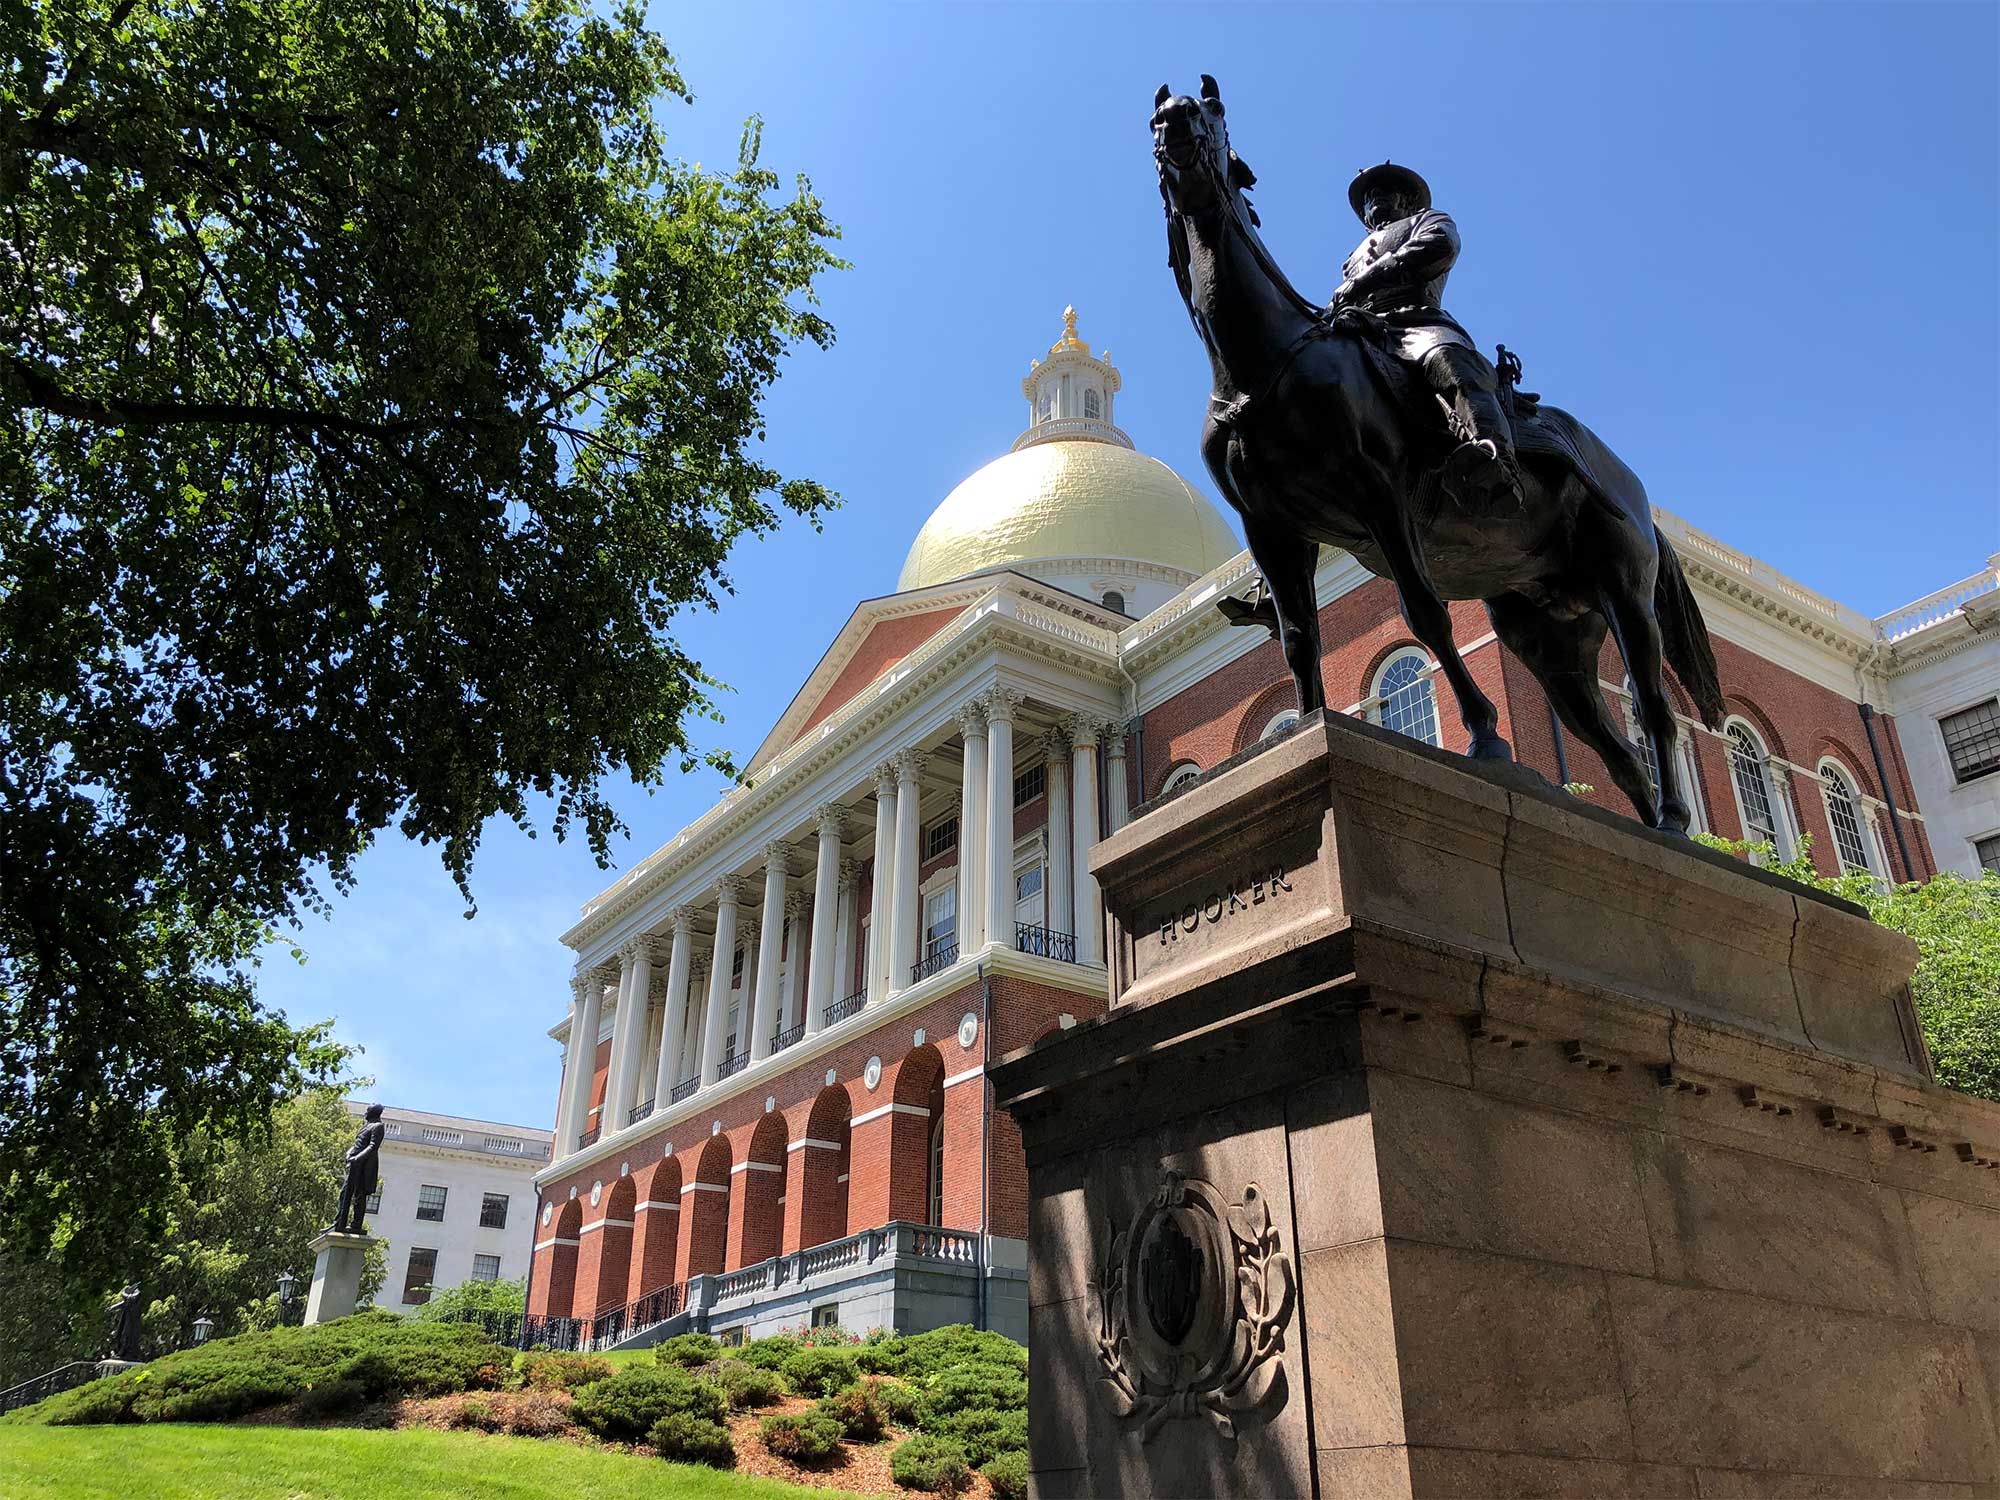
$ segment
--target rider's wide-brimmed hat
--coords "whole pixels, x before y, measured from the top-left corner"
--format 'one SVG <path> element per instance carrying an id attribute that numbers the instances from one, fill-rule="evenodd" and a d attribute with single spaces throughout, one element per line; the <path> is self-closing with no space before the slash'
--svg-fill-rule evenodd
<path id="1" fill-rule="evenodd" d="M 1431 207 L 1431 192 L 1425 179 L 1412 169 L 1386 161 L 1380 164 L 1364 168 L 1354 176 L 1348 190 L 1349 204 L 1358 218 L 1361 214 L 1364 201 L 1372 189 L 1389 188 L 1417 200 L 1419 209 Z"/>

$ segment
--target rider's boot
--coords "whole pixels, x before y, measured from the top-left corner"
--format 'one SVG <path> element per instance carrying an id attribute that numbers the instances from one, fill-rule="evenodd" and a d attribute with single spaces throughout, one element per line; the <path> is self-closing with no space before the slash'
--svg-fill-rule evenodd
<path id="1" fill-rule="evenodd" d="M 1434 351 L 1424 362 L 1425 374 L 1453 414 L 1454 425 L 1466 439 L 1447 457 L 1443 472 L 1444 487 L 1461 509 L 1476 513 L 1521 506 L 1522 498 L 1511 424 L 1501 406 L 1494 369 L 1476 350 L 1449 344 Z"/>

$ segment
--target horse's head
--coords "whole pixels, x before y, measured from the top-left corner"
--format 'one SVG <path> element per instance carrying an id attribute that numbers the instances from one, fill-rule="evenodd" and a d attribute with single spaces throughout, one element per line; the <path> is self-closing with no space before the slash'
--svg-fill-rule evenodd
<path id="1" fill-rule="evenodd" d="M 1255 184 L 1255 175 L 1230 148 L 1224 110 L 1215 79 L 1203 74 L 1199 99 L 1173 94 L 1169 85 L 1162 85 L 1156 95 L 1152 123 L 1155 159 L 1164 200 L 1171 212 L 1201 215 L 1227 203 L 1237 192 Z"/>

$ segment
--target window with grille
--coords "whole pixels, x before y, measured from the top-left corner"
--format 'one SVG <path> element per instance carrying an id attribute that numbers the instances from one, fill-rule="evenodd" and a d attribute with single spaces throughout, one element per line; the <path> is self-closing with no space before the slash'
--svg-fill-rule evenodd
<path id="1" fill-rule="evenodd" d="M 380 1211 L 383 1187 L 379 1179 L 377 1184 L 371 1192 L 366 1203 L 365 1214 L 376 1214 Z"/>
<path id="2" fill-rule="evenodd" d="M 1264 727 L 1259 737 L 1260 741 L 1270 739 L 1288 726 L 1299 722 L 1300 717 L 1296 709 L 1286 709 L 1275 715 Z"/>
<path id="3" fill-rule="evenodd" d="M 739 947 L 734 950 L 732 958 L 731 973 L 731 988 L 740 988 L 743 977 L 746 959 L 746 948 Z"/>
<path id="4" fill-rule="evenodd" d="M 1412 651 L 1400 654 L 1387 663 L 1378 675 L 1375 695 L 1379 700 L 1378 722 L 1384 727 L 1435 746 L 1440 742 L 1433 687 L 1427 669 L 1427 659 L 1420 653 Z"/>
<path id="5" fill-rule="evenodd" d="M 839 1304 L 832 1303 L 814 1307 L 810 1312 L 811 1327 L 838 1327 Z"/>
<path id="6" fill-rule="evenodd" d="M 1096 389 L 1085 389 L 1083 400 L 1084 416 L 1088 419 L 1099 419 L 1101 411 L 1100 397 Z"/>
<path id="7" fill-rule="evenodd" d="M 501 1256 L 493 1254 L 474 1254 L 471 1280 L 478 1282 L 496 1282 L 500 1278 Z"/>
<path id="8" fill-rule="evenodd" d="M 1019 923 L 1034 927 L 1042 927 L 1044 919 L 1043 884 L 1043 868 L 1037 863 L 1017 871 L 1015 879 L 1016 898 L 1015 907 L 1015 920 Z"/>
<path id="9" fill-rule="evenodd" d="M 404 1304 L 422 1304 L 429 1301 L 435 1274 L 437 1251 L 433 1248 L 412 1248 L 408 1259 L 402 1297 Z"/>
<path id="10" fill-rule="evenodd" d="M 1990 699 L 1984 703 L 1941 718 L 1938 722 L 1956 779 L 1961 782 L 2000 769 L 2000 699 Z"/>
<path id="11" fill-rule="evenodd" d="M 924 907 L 925 923 L 925 956 L 930 957 L 956 943 L 956 886 L 946 886 L 926 899 Z"/>
<path id="12" fill-rule="evenodd" d="M 482 1228 L 504 1228 L 506 1224 L 509 1200 L 508 1195 L 488 1192 L 483 1195 L 479 1223 Z"/>
<path id="13" fill-rule="evenodd" d="M 1162 793 L 1172 791 L 1198 778 L 1201 773 L 1200 767 L 1191 762 L 1178 765 L 1171 770 L 1166 778 L 1162 788 Z"/>
<path id="14" fill-rule="evenodd" d="M 956 848 L 959 841 L 959 820 L 955 814 L 940 819 L 931 825 L 926 835 L 924 856 L 926 860 L 934 859 Z"/>
<path id="15" fill-rule="evenodd" d="M 420 1186 L 416 1216 L 418 1220 L 440 1222 L 444 1220 L 447 1191 L 446 1187 L 426 1184 Z"/>
<path id="16" fill-rule="evenodd" d="M 1018 809 L 1042 796 L 1045 789 L 1045 768 L 1041 763 L 1017 774 L 1014 779 L 1013 790 L 1013 806 Z"/>
<path id="17" fill-rule="evenodd" d="M 2000 873 L 2000 833 L 1975 840 L 1975 853 L 1979 864 L 1984 870 Z"/>
<path id="18" fill-rule="evenodd" d="M 1739 722 L 1727 727 L 1731 772 L 1742 816 L 1745 841 L 1778 844 L 1778 831 L 1767 761 L 1763 748 L 1748 728 Z"/>
<path id="19" fill-rule="evenodd" d="M 1860 820 L 1859 809 L 1852 782 L 1842 769 L 1828 762 L 1819 768 L 1823 794 L 1839 860 L 1844 870 L 1873 873 Z"/>

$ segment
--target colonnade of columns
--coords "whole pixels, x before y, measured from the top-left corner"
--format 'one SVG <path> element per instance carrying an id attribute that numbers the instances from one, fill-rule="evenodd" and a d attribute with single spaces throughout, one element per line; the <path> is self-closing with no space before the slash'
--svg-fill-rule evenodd
<path id="1" fill-rule="evenodd" d="M 718 880 L 708 914 L 688 903 L 669 912 L 667 933 L 642 936 L 620 948 L 617 965 L 599 965 L 575 977 L 556 1155 L 567 1155 L 590 1130 L 598 1034 L 608 989 L 616 992 L 610 1059 L 593 1128 L 607 1135 L 832 1023 L 840 1001 L 865 1010 L 910 986 L 924 958 L 925 919 L 918 878 L 924 855 L 923 780 L 930 758 L 913 746 L 876 769 L 870 909 L 858 996 L 845 994 L 855 971 L 861 862 L 845 853 L 853 809 L 837 801 L 816 808 L 811 891 L 795 887 L 804 853 L 786 839 L 765 845 L 759 913 L 744 909 L 753 882 L 733 874 Z M 1048 860 L 1035 952 L 1061 956 L 1086 964 L 1103 963 L 1103 905 L 1086 857 L 1102 831 L 1097 767 L 1102 744 L 1110 829 L 1123 826 L 1127 796 L 1124 729 L 1097 715 L 1069 713 L 1043 734 Z M 1023 694 L 1002 686 L 977 696 L 956 714 L 962 749 L 957 800 L 956 939 L 960 956 L 1016 942 L 1015 733 Z"/>

